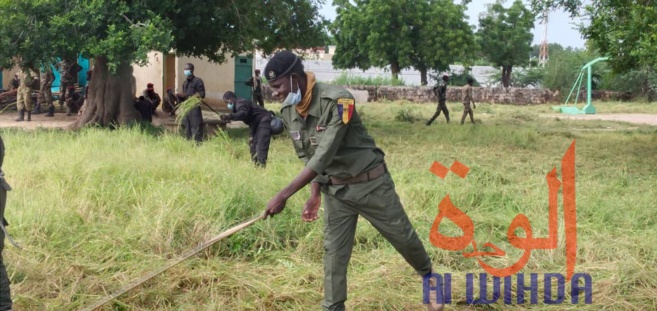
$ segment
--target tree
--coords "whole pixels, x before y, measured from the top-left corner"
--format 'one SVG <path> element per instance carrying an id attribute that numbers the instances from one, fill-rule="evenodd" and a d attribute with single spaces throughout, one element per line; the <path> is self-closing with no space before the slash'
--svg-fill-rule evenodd
<path id="1" fill-rule="evenodd" d="M 76 56 L 81 52 L 83 56 L 94 59 L 94 70 L 84 114 L 76 122 L 73 127 L 94 124 L 105 126 L 116 123 L 123 124 L 137 120 L 139 116 L 134 106 L 132 64 L 144 65 L 147 60 L 147 53 L 153 50 L 167 53 L 172 51 L 179 55 L 197 57 L 205 56 L 212 62 L 224 62 L 226 53 L 234 55 L 259 49 L 269 53 L 278 48 L 303 48 L 324 44 L 326 36 L 323 30 L 326 22 L 318 13 L 317 0 L 296 0 L 260 1 L 251 0 L 233 1 L 223 0 L 210 2 L 199 0 L 178 1 L 172 0 L 144 0 L 138 1 L 116 0 L 94 1 L 72 0 L 63 2 L 55 0 L 0 0 L 0 9 L 3 13 L 0 19 L 0 37 L 4 47 L 7 43 L 14 44 L 11 48 L 0 48 L 0 60 L 5 64 L 39 62 L 53 62 L 55 59 Z M 28 27 L 21 27 L 26 19 Z"/>
<path id="2" fill-rule="evenodd" d="M 504 87 L 509 87 L 509 84 L 513 66 L 526 64 L 531 50 L 531 44 L 533 37 L 531 31 L 534 25 L 534 14 L 525 7 L 520 0 L 516 0 L 508 9 L 504 8 L 502 0 L 498 0 L 493 4 L 489 5 L 487 12 L 482 14 L 479 19 L 479 29 L 477 33 L 481 50 L 491 62 L 502 68 L 502 80 Z"/>
<path id="3" fill-rule="evenodd" d="M 333 2 L 337 7 L 337 17 L 331 28 L 337 44 L 333 62 L 334 67 L 343 69 L 352 68 L 368 69 L 372 67 L 390 67 L 393 78 L 397 80 L 399 72 L 403 69 L 412 67 L 421 72 L 422 85 L 427 85 L 427 71 L 445 71 L 452 62 L 459 61 L 466 61 L 473 58 L 474 40 L 472 29 L 466 22 L 464 5 L 458 5 L 449 0 L 394 1 L 390 0 L 337 0 Z"/>

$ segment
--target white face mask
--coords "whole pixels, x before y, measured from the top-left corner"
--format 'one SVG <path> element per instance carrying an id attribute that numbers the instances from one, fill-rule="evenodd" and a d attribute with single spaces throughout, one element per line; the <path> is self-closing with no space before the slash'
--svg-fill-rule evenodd
<path id="1" fill-rule="evenodd" d="M 297 89 L 296 93 L 290 92 L 287 97 L 284 101 L 282 105 L 283 105 L 283 107 L 296 105 L 300 102 L 302 98 L 300 90 L 297 83 Z M 290 90 L 292 90 L 292 78 L 290 75 Z"/>

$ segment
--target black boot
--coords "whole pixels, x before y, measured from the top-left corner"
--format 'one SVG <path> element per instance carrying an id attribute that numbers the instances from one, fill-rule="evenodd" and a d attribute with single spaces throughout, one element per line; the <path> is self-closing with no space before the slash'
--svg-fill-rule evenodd
<path id="1" fill-rule="evenodd" d="M 25 111 L 26 110 L 22 109 L 20 110 L 19 111 L 19 117 L 14 121 L 20 122 L 24 121 L 24 117 Z"/>
<path id="2" fill-rule="evenodd" d="M 31 121 L 31 117 L 32 111 L 29 111 L 28 109 L 27 114 L 27 121 Z"/>
<path id="3" fill-rule="evenodd" d="M 48 107 L 48 114 L 47 112 L 46 117 L 54 117 L 54 113 L 55 109 L 54 105 L 52 105 Z"/>

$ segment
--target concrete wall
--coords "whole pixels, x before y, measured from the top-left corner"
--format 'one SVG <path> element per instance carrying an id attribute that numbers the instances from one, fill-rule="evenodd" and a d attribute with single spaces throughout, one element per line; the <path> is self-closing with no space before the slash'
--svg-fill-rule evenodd
<path id="1" fill-rule="evenodd" d="M 228 60 L 222 64 L 211 63 L 204 58 L 198 58 L 178 57 L 175 64 L 176 72 L 176 82 L 175 87 L 177 92 L 182 92 L 182 87 L 185 77 L 183 73 L 184 67 L 186 63 L 190 63 L 194 64 L 195 70 L 194 74 L 203 80 L 206 91 L 206 103 L 214 107 L 224 107 L 225 105 L 222 99 L 223 95 L 226 91 L 234 91 L 235 75 L 235 65 L 234 58 L 227 56 Z"/>
<path id="2" fill-rule="evenodd" d="M 16 67 L 8 69 L 9 68 L 3 68 L 2 75 L 2 84 L 0 87 L 0 89 L 9 89 L 9 84 L 11 80 L 14 76 L 14 72 L 15 73 L 21 70 L 17 67 Z"/>
<path id="3" fill-rule="evenodd" d="M 473 87 L 473 101 L 499 104 L 522 105 L 535 105 L 551 103 L 562 103 L 561 94 L 557 91 L 554 92 L 549 90 L 543 89 L 507 88 L 497 88 Z M 378 101 L 388 101 L 405 100 L 420 103 L 433 103 L 438 100 L 430 87 L 418 87 L 412 86 L 408 87 L 378 86 L 356 86 L 352 85 L 344 87 L 356 91 L 362 101 L 367 97 L 367 102 Z M 628 100 L 627 95 L 619 92 L 605 91 L 592 91 L 592 99 L 597 100 Z M 461 93 L 462 87 L 455 87 L 449 86 L 447 94 L 447 102 L 461 102 Z M 271 96 L 271 92 L 266 86 L 265 100 L 270 101 L 277 101 Z M 585 102 L 586 91 L 582 91 L 579 98 L 579 103 Z"/>
<path id="4" fill-rule="evenodd" d="M 165 94 L 166 88 L 164 84 L 164 75 L 163 75 L 165 56 L 160 52 L 150 52 L 148 55 L 149 63 L 145 66 L 141 67 L 137 65 L 133 66 L 133 73 L 136 83 L 136 88 L 135 97 L 139 97 L 146 88 L 148 83 L 153 83 L 156 92 L 161 96 Z"/>

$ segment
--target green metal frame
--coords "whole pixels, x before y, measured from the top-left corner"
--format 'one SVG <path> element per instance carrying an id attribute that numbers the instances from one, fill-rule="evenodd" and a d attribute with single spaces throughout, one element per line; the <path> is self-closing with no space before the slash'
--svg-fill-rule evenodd
<path id="1" fill-rule="evenodd" d="M 573 86 L 565 102 L 562 106 L 553 107 L 554 109 L 563 113 L 570 114 L 595 114 L 596 110 L 591 101 L 592 65 L 596 63 L 601 61 L 605 61 L 609 59 L 608 57 L 600 57 L 591 61 L 583 66 L 578 77 Z M 581 110 L 576 107 L 579 96 L 579 92 L 584 75 L 584 70 L 588 71 L 587 72 L 587 104 Z M 577 89 L 577 93 L 574 102 L 573 106 L 568 106 L 567 104 L 575 89 Z"/>

